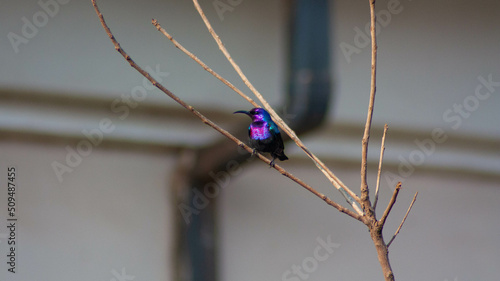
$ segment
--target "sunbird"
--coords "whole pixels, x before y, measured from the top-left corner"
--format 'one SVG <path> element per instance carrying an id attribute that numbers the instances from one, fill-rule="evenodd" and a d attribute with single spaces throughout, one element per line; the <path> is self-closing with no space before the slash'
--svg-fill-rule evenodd
<path id="1" fill-rule="evenodd" d="M 274 162 L 277 157 L 280 161 L 288 160 L 288 158 L 284 153 L 284 144 L 278 127 L 274 122 L 268 112 L 262 108 L 254 108 L 249 111 L 237 111 L 232 114 L 241 113 L 248 115 L 253 120 L 248 129 L 249 139 L 250 146 L 256 151 L 261 152 L 269 152 L 273 158 L 269 165 L 274 167 Z"/>

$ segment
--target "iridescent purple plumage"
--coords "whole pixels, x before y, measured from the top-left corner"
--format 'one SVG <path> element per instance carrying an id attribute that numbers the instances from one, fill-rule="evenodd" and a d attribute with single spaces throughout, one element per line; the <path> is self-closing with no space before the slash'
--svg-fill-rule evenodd
<path id="1" fill-rule="evenodd" d="M 263 140 L 267 139 L 271 137 L 271 134 L 268 128 L 267 127 L 267 123 L 261 121 L 262 125 L 258 124 L 259 125 L 254 124 L 255 122 L 251 124 L 249 130 L 249 136 L 251 139 L 258 140 Z"/>
<path id="2" fill-rule="evenodd" d="M 273 158 L 271 162 L 271 166 L 274 165 L 274 160 L 277 158 L 282 161 L 289 159 L 284 153 L 284 146 L 278 126 L 273 121 L 268 112 L 261 108 L 255 108 L 249 111 L 237 111 L 233 113 L 243 113 L 252 118 L 252 122 L 249 127 L 250 146 L 260 152 L 269 152 Z"/>

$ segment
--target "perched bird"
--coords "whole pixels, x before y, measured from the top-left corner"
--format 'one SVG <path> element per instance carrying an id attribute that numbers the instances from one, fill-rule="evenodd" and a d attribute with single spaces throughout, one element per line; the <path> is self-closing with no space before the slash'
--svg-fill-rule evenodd
<path id="1" fill-rule="evenodd" d="M 274 167 L 274 162 L 276 158 L 282 161 L 289 159 L 284 153 L 284 145 L 278 126 L 273 121 L 267 111 L 262 108 L 254 108 L 249 111 L 237 111 L 232 114 L 241 113 L 248 115 L 252 120 L 248 130 L 249 133 L 250 145 L 254 150 L 261 152 L 269 152 L 273 158 L 270 165 Z"/>

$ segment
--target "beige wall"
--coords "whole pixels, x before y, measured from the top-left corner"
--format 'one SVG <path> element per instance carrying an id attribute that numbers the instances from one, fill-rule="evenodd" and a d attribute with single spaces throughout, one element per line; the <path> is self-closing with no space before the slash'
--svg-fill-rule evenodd
<path id="1" fill-rule="evenodd" d="M 169 195 L 167 188 L 168 175 L 164 173 L 172 168 L 172 156 L 109 148 L 105 149 L 96 149 L 59 182 L 50 164 L 66 158 L 68 154 L 59 144 L 41 144 L 12 141 L 1 141 L 2 192 L 0 204 L 3 224 L 0 233 L 10 235 L 6 228 L 7 204 L 6 174 L 9 166 L 13 166 L 17 169 L 16 181 L 17 185 L 16 198 L 17 205 L 15 238 L 16 244 L 16 274 L 7 272 L 6 260 L 8 237 L 2 236 L 0 240 L 2 266 L 0 274 L 3 280 L 113 280 L 115 270 L 120 276 L 124 267 L 126 275 L 137 275 L 137 279 L 158 280 L 168 280 L 171 244 L 171 210 L 168 205 Z"/>

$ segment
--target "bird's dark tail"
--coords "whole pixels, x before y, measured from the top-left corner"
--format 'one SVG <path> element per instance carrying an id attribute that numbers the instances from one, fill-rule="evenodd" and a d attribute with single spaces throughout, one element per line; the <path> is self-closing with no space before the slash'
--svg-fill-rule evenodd
<path id="1" fill-rule="evenodd" d="M 280 154 L 276 154 L 276 153 L 271 154 L 271 155 L 273 158 L 271 162 L 270 163 L 270 167 L 274 167 L 274 163 L 276 158 L 277 158 L 282 161 L 288 160 L 288 158 L 282 151 Z"/>
<path id="2" fill-rule="evenodd" d="M 284 161 L 290 159 L 283 153 L 279 155 L 277 155 L 279 160 Z"/>

